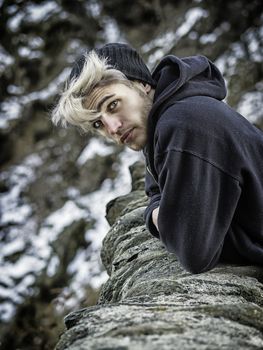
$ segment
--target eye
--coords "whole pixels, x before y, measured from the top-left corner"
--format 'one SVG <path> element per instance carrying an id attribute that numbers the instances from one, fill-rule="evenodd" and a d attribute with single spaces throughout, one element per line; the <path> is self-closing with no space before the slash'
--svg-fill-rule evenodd
<path id="1" fill-rule="evenodd" d="M 98 129 L 100 129 L 103 125 L 103 123 L 99 120 L 95 121 L 94 121 L 92 125 L 93 125 L 93 128 Z"/>
<path id="2" fill-rule="evenodd" d="M 116 100 L 112 101 L 108 106 L 108 109 L 109 111 L 113 111 L 117 106 L 118 105 L 118 101 Z"/>

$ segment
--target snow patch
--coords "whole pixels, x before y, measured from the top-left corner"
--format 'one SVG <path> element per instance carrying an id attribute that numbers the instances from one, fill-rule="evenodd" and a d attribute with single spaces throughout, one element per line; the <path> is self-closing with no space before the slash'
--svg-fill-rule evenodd
<path id="1" fill-rule="evenodd" d="M 96 138 L 92 138 L 91 140 L 86 147 L 85 147 L 77 160 L 77 164 L 78 166 L 82 166 L 84 164 L 90 159 L 95 158 L 93 157 L 97 155 L 102 156 L 106 156 L 112 154 L 114 151 L 114 147 L 110 146 L 106 146 L 104 142 L 100 139 Z"/>
<path id="2" fill-rule="evenodd" d="M 208 12 L 200 7 L 194 7 L 186 12 L 185 19 L 175 32 L 173 31 L 169 31 L 146 44 L 142 48 L 142 52 L 146 53 L 156 48 L 155 52 L 149 56 L 148 61 L 149 68 L 153 68 L 156 64 L 163 56 L 167 55 L 170 51 L 182 37 L 188 33 L 198 20 L 204 17 L 208 17 Z"/>

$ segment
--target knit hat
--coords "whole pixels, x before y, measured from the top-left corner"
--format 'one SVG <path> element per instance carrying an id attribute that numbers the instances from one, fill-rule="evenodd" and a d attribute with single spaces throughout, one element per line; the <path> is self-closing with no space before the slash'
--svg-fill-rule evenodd
<path id="1" fill-rule="evenodd" d="M 98 54 L 99 57 L 104 57 L 108 58 L 108 63 L 114 68 L 122 72 L 128 79 L 133 80 L 137 80 L 142 82 L 147 83 L 154 87 L 156 83 L 152 77 L 150 72 L 140 56 L 135 49 L 126 44 L 118 43 L 109 43 L 98 49 L 93 50 Z M 70 80 L 79 76 L 83 68 L 85 61 L 85 54 L 82 54 L 77 60 L 74 65 L 70 75 Z"/>

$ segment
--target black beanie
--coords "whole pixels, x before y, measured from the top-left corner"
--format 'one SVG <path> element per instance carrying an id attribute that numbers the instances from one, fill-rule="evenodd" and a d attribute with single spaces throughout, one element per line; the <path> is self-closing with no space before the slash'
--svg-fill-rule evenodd
<path id="1" fill-rule="evenodd" d="M 104 57 L 108 59 L 107 62 L 114 68 L 122 72 L 128 79 L 133 80 L 137 80 L 146 83 L 150 84 L 152 87 L 156 86 L 156 82 L 153 79 L 149 70 L 138 53 L 133 48 L 126 44 L 120 43 L 109 43 L 100 48 L 94 50 L 98 55 L 100 57 Z M 77 60 L 74 65 L 70 74 L 70 80 L 79 76 L 83 68 L 85 61 L 85 54 L 82 54 Z"/>

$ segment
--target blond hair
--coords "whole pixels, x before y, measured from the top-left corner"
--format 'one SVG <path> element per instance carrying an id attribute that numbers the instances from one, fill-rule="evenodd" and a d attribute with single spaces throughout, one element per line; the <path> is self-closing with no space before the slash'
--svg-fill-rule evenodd
<path id="1" fill-rule="evenodd" d="M 85 55 L 85 62 L 80 75 L 76 78 L 74 78 L 65 84 L 65 89 L 61 94 L 58 102 L 52 113 L 52 122 L 56 125 L 60 125 L 63 127 L 67 127 L 71 125 L 78 127 L 82 132 L 87 132 L 92 130 L 91 121 L 95 119 L 99 112 L 96 110 L 87 110 L 84 105 L 87 98 L 94 88 L 114 82 L 119 81 L 127 84 L 128 78 L 120 71 L 109 65 L 106 58 L 100 58 L 95 51 L 92 51 Z"/>

